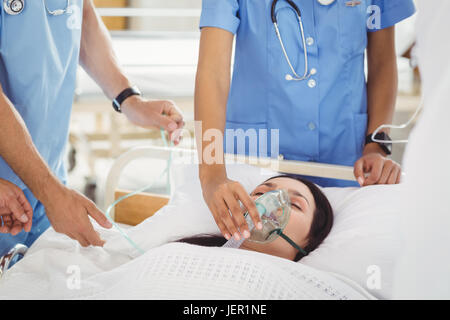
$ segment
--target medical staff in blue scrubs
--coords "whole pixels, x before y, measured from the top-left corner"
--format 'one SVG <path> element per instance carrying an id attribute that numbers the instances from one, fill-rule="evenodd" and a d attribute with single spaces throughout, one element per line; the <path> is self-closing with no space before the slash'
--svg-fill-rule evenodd
<path id="1" fill-rule="evenodd" d="M 224 148 L 226 152 L 275 157 L 283 159 L 353 166 L 356 180 L 362 185 L 399 183 L 401 174 L 400 166 L 389 158 L 391 144 L 387 143 L 375 143 L 369 137 L 382 124 L 391 123 L 394 111 L 397 89 L 397 73 L 395 49 L 395 24 L 411 16 L 416 11 L 412 0 L 288 0 L 204 0 L 200 22 L 201 34 L 200 54 L 196 90 L 196 120 L 202 121 L 202 131 L 216 128 L 224 134 Z M 236 200 L 241 201 L 249 210 L 256 223 L 258 219 L 256 211 L 239 184 L 228 179 L 223 165 L 202 160 L 200 171 L 204 197 L 224 235 L 233 235 L 239 225 L 246 226 Z M 354 186 L 358 183 L 309 177 L 321 186 Z M 233 72 L 230 80 L 231 54 L 235 38 L 235 51 Z M 388 131 L 384 129 L 376 138 L 389 141 Z M 197 137 L 199 144 L 206 149 L 211 141 Z M 367 80 L 365 73 L 365 57 L 367 57 Z M 238 143 L 244 136 L 245 146 Z M 252 135 L 249 129 L 254 129 L 257 135 Z M 216 156 L 222 152 L 216 149 Z"/>
<path id="2" fill-rule="evenodd" d="M 83 246 L 104 244 L 93 228 L 88 216 L 96 220 L 103 227 L 111 227 L 110 223 L 94 203 L 75 191 L 66 187 L 66 169 L 64 163 L 64 152 L 68 138 L 70 117 L 74 95 L 77 68 L 80 63 L 114 103 L 115 109 L 125 115 L 132 123 L 144 127 L 162 127 L 170 133 L 172 139 L 177 139 L 174 132 L 183 126 L 182 115 L 170 101 L 144 99 L 137 88 L 131 85 L 118 64 L 114 55 L 109 34 L 97 14 L 91 0 L 45 0 L 1 1 L 0 30 L 0 129 L 0 232 L 0 256 L 17 243 L 23 243 L 29 246 L 51 225 L 58 231 L 78 240 Z M 32 217 L 29 209 L 31 205 Z"/>

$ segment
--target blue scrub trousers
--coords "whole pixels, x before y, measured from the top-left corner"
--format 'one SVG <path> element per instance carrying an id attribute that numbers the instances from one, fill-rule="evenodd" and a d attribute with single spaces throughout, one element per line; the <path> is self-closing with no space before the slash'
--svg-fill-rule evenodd
<path id="1" fill-rule="evenodd" d="M 23 244 L 29 247 L 38 239 L 40 235 L 50 227 L 50 223 L 46 215 L 45 209 L 42 203 L 36 199 L 29 189 L 22 190 L 33 208 L 32 228 L 30 232 L 23 231 L 17 235 L 13 236 L 9 234 L 0 234 L 0 256 L 4 255 L 12 248 L 17 244 Z"/>

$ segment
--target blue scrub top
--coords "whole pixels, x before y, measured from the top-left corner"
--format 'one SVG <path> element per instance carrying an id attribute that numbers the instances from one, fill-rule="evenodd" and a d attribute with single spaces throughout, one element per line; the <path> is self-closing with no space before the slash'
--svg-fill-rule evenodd
<path id="1" fill-rule="evenodd" d="M 63 157 L 67 140 L 71 110 L 73 101 L 80 46 L 83 4 L 83 0 L 71 0 L 68 13 L 58 16 L 53 16 L 48 14 L 43 0 L 28 0 L 22 13 L 14 16 L 7 14 L 4 10 L 2 0 L 0 22 L 0 81 L 4 92 L 22 117 L 40 154 L 52 170 L 61 180 L 65 180 L 66 174 Z M 0 156 L 0 178 L 8 180 L 22 188 L 27 188 Z M 65 9 L 67 0 L 45 0 L 49 10 Z"/>
<path id="2" fill-rule="evenodd" d="M 292 73 L 284 56 L 271 19 L 271 0 L 203 0 L 200 27 L 217 27 L 236 34 L 235 58 L 232 82 L 228 100 L 226 128 L 248 133 L 245 147 L 240 147 L 236 137 L 227 132 L 225 136 L 225 152 L 276 157 L 280 154 L 287 160 L 310 161 L 351 166 L 362 156 L 367 126 L 367 100 L 364 59 L 367 44 L 368 20 L 372 24 L 380 22 L 380 29 L 390 27 L 413 14 L 415 8 L 412 0 L 361 0 L 361 4 L 353 7 L 347 6 L 348 0 L 337 0 L 329 6 L 320 5 L 317 0 L 293 0 L 301 10 L 308 53 L 309 68 L 317 72 L 306 81 L 287 81 L 285 76 Z M 276 9 L 279 29 L 291 62 L 299 76 L 304 74 L 304 53 L 299 25 L 294 11 L 285 0 L 279 0 Z M 322 180 L 322 186 L 342 186 L 355 184 L 341 181 Z M 276 145 L 277 138 L 270 132 L 274 129 L 279 129 L 279 151 Z M 257 138 L 257 150 L 249 148 L 248 142 Z M 256 129 L 257 135 L 250 134 L 248 129 Z M 266 140 L 264 133 L 266 129 L 268 136 Z M 271 150 L 272 139 L 275 149 Z"/>

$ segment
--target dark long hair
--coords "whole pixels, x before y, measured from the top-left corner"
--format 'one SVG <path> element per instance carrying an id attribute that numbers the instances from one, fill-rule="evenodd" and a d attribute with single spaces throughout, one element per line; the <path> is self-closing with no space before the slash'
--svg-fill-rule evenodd
<path id="1" fill-rule="evenodd" d="M 303 248 L 308 254 L 318 247 L 328 235 L 333 225 L 333 210 L 327 198 L 318 186 L 311 182 L 295 175 L 278 175 L 267 180 L 264 182 L 277 178 L 287 178 L 294 179 L 306 185 L 312 194 L 316 204 L 316 208 L 309 233 L 307 237 L 307 245 Z M 228 241 L 221 235 L 202 234 L 194 236 L 183 238 L 176 241 L 177 242 L 209 247 L 221 247 Z M 299 252 L 294 259 L 296 262 L 303 258 L 303 254 Z"/>

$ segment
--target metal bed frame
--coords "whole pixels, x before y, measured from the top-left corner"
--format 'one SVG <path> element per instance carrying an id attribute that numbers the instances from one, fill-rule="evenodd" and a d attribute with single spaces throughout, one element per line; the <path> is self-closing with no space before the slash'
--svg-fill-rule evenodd
<path id="1" fill-rule="evenodd" d="M 9 266 L 13 260 L 17 257 L 23 257 L 27 251 L 28 247 L 22 244 L 16 244 L 7 254 L 0 258 L 0 281 L 2 277 L 5 274 L 9 267 Z"/>
<path id="2" fill-rule="evenodd" d="M 127 165 L 132 161 L 141 158 L 148 158 L 162 160 L 167 160 L 171 156 L 176 158 L 178 155 L 183 163 L 198 163 L 197 156 L 197 151 L 193 149 L 170 147 L 147 146 L 133 148 L 126 152 L 117 159 L 110 170 L 106 181 L 104 203 L 103 207 L 105 211 L 109 204 L 113 203 L 115 199 L 115 192 L 117 188 L 120 176 Z M 225 157 L 226 161 L 233 161 L 236 163 L 244 163 L 267 169 L 284 173 L 299 174 L 304 175 L 347 180 L 355 180 L 352 167 L 307 162 L 260 158 L 228 154 Z M 28 248 L 22 244 L 18 244 L 4 256 L 0 258 L 0 281 L 11 263 L 17 256 L 24 256 Z M 114 208 L 110 213 L 114 220 Z"/>
<path id="3" fill-rule="evenodd" d="M 232 161 L 236 163 L 244 163 L 282 173 L 295 174 L 352 181 L 356 181 L 353 172 L 353 167 L 318 163 L 287 160 L 281 160 L 269 158 L 259 158 L 229 154 L 225 154 L 225 161 Z M 191 149 L 171 147 L 146 146 L 144 147 L 138 147 L 131 149 L 120 156 L 114 163 L 111 168 L 107 177 L 105 189 L 104 203 L 103 208 L 106 209 L 109 205 L 115 201 L 115 194 L 121 174 L 127 165 L 134 160 L 141 158 L 148 158 L 160 160 L 168 160 L 171 154 L 174 159 L 179 158 L 182 163 L 187 163 L 194 164 L 198 163 L 197 154 L 197 150 Z M 110 212 L 112 220 L 114 218 L 114 208 Z M 174 175 L 170 174 L 171 178 Z"/>

